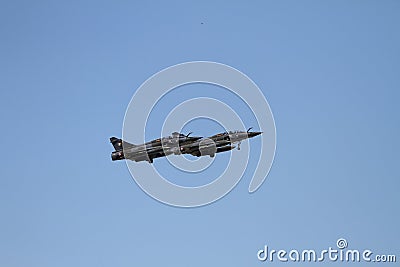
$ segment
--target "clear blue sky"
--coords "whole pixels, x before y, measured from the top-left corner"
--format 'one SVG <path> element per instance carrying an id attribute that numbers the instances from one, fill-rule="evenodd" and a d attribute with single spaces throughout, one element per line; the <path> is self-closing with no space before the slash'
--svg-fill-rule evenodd
<path id="1" fill-rule="evenodd" d="M 127 1 L 2 1 L 0 11 L 0 106 L 1 110 L 0 227 L 0 265 L 9 267 L 98 266 L 259 266 L 271 264 L 258 262 L 256 254 L 265 244 L 277 249 L 322 249 L 333 246 L 339 237 L 347 238 L 350 247 L 400 255 L 399 207 L 400 93 L 400 1 L 263 1 L 249 2 L 183 1 L 167 1 L 149 4 Z M 273 167 L 263 186 L 254 194 L 248 194 L 247 189 L 251 176 L 245 176 L 236 188 L 222 200 L 206 207 L 191 209 L 174 208 L 157 202 L 142 192 L 132 179 L 124 162 L 111 162 L 109 136 L 120 136 L 125 110 L 134 92 L 148 77 L 166 67 L 191 60 L 209 60 L 228 64 L 242 71 L 254 80 L 263 91 L 274 113 L 277 130 L 277 151 Z M 192 126 L 198 134 L 213 134 L 213 128 L 203 129 L 193 121 Z"/>

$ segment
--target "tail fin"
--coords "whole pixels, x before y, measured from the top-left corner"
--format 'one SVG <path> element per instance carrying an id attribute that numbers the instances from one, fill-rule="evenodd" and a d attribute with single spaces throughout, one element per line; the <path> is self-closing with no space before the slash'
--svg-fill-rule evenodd
<path id="1" fill-rule="evenodd" d="M 119 138 L 113 137 L 112 138 L 111 136 L 110 141 L 116 151 L 122 151 L 123 149 L 123 147 L 128 148 L 135 147 L 136 145 L 126 142 Z"/>
<path id="2" fill-rule="evenodd" d="M 111 136 L 110 141 L 116 151 L 121 151 L 123 150 L 122 143 L 122 139 L 116 138 L 117 137 L 112 137 Z"/>

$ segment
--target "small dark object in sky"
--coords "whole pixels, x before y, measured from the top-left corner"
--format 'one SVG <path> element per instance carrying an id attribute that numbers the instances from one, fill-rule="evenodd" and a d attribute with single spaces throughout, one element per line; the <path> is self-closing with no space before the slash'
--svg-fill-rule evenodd
<path id="1" fill-rule="evenodd" d="M 263 132 L 251 132 L 252 127 L 245 131 L 233 131 L 216 134 L 207 138 L 199 137 L 189 137 L 190 133 L 186 135 L 177 132 L 173 132 L 171 136 L 159 138 L 140 145 L 135 145 L 127 142 L 115 137 L 111 137 L 110 140 L 115 150 L 112 152 L 111 157 L 113 161 L 127 159 L 138 162 L 139 161 L 148 161 L 149 163 L 153 163 L 153 159 L 170 155 L 190 154 L 197 157 L 208 155 L 213 158 L 216 153 L 225 152 L 234 149 L 236 144 L 239 151 L 241 141 L 250 138 L 260 135 Z"/>
<path id="2" fill-rule="evenodd" d="M 202 21 L 201 24 L 204 24 Z"/>

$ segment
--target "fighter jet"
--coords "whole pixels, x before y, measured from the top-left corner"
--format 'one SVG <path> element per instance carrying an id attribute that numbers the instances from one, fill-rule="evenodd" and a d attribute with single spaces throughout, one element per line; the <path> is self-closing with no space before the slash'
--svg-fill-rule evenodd
<path id="1" fill-rule="evenodd" d="M 207 138 L 199 139 L 198 141 L 181 146 L 180 149 L 181 154 L 190 154 L 198 157 L 208 155 L 211 157 L 214 157 L 216 153 L 226 152 L 236 148 L 235 143 L 240 151 L 240 145 L 243 140 L 257 136 L 263 132 L 250 132 L 252 127 L 245 131 L 233 131 L 225 132 L 214 135 Z"/>
<path id="2" fill-rule="evenodd" d="M 153 163 L 153 159 L 166 156 L 173 154 L 177 155 L 184 154 L 190 154 L 198 157 L 208 155 L 213 158 L 217 152 L 218 153 L 229 151 L 237 147 L 239 151 L 241 142 L 242 141 L 259 135 L 263 132 L 250 132 L 251 128 L 246 131 L 232 131 L 216 134 L 207 138 L 199 137 L 189 137 L 190 133 L 186 135 L 176 132 L 175 132 L 170 136 L 153 140 L 140 145 L 132 144 L 115 137 L 111 137 L 110 140 L 115 149 L 111 155 L 112 161 L 127 159 L 138 162 L 139 161 L 148 161 L 149 163 Z"/>
<path id="3" fill-rule="evenodd" d="M 180 154 L 179 147 L 195 142 L 203 138 L 204 137 L 190 137 L 190 133 L 186 135 L 177 132 L 173 132 L 171 136 L 160 138 L 138 145 L 132 144 L 115 137 L 111 137 L 110 140 L 115 150 L 111 153 L 111 157 L 113 161 L 127 159 L 138 162 L 141 161 L 148 161 L 149 163 L 153 163 L 153 159 L 166 156 L 172 154 Z"/>

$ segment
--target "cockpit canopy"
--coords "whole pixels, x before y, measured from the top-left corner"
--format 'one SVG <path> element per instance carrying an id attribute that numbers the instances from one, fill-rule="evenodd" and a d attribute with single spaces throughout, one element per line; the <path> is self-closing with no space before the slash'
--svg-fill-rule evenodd
<path id="1" fill-rule="evenodd" d="M 175 132 L 174 132 L 170 135 L 174 138 L 181 137 L 185 137 L 187 136 L 181 133 Z"/>

